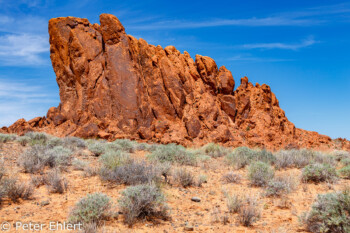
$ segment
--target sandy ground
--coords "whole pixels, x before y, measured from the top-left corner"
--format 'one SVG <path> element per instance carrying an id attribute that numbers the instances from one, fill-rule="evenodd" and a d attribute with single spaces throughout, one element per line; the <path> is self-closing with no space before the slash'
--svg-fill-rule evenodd
<path id="1" fill-rule="evenodd" d="M 194 227 L 194 232 L 272 232 L 276 233 L 297 232 L 306 232 L 303 225 L 299 221 L 299 217 L 303 212 L 308 211 L 317 194 L 339 190 L 346 185 L 350 184 L 350 181 L 341 179 L 335 184 L 307 184 L 299 183 L 296 190 L 289 194 L 287 198 L 272 198 L 264 197 L 262 188 L 251 187 L 247 179 L 247 169 L 241 169 L 236 172 L 242 175 L 242 180 L 240 184 L 227 184 L 222 181 L 222 175 L 234 169 L 227 165 L 224 158 L 210 159 L 196 167 L 188 167 L 196 176 L 202 174 L 207 176 L 208 182 L 201 187 L 195 187 L 183 188 L 176 185 L 165 184 L 163 188 L 168 204 L 171 209 L 169 221 L 147 222 L 139 222 L 130 228 L 124 224 L 122 214 L 117 218 L 105 222 L 102 231 L 108 232 L 184 232 L 184 226 L 188 224 Z M 69 182 L 69 191 L 64 194 L 53 194 L 48 192 L 47 187 L 43 186 L 35 189 L 34 200 L 22 200 L 18 203 L 14 203 L 8 200 L 4 200 L 0 211 L 0 223 L 7 222 L 11 224 L 11 228 L 8 232 L 29 232 L 24 230 L 15 230 L 15 222 L 46 224 L 41 232 L 49 232 L 49 222 L 65 222 L 74 204 L 88 193 L 101 192 L 113 198 L 115 208 L 117 212 L 117 200 L 120 196 L 120 192 L 127 187 L 123 185 L 111 185 L 100 180 L 98 176 L 92 177 L 85 177 L 82 171 L 76 171 L 70 166 L 63 174 Z M 261 219 L 249 228 L 241 226 L 237 220 L 237 214 L 228 213 L 224 192 L 235 193 L 247 195 L 257 195 L 261 212 Z M 4 159 L 9 171 L 13 173 L 18 173 L 23 180 L 29 180 L 31 175 L 22 173 L 16 165 L 16 159 L 23 149 L 20 145 L 13 143 L 5 143 L 0 151 L 1 155 Z M 295 169 L 276 171 L 276 175 L 286 173 L 300 181 L 301 170 Z M 98 159 L 92 156 L 79 156 L 79 159 L 90 161 L 93 166 L 98 163 Z M 137 152 L 134 156 L 140 159 L 145 159 L 146 152 Z M 192 196 L 201 198 L 201 202 L 195 202 L 191 201 Z M 224 224 L 221 220 L 225 215 L 229 222 Z M 57 232 L 79 232 L 77 231 L 65 231 L 58 229 Z M 49 201 L 48 205 L 41 205 L 45 201 Z"/>

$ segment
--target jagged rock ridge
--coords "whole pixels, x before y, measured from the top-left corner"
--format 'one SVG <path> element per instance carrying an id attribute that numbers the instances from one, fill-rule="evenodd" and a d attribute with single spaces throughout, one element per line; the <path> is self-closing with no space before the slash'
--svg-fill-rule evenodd
<path id="1" fill-rule="evenodd" d="M 287 146 L 328 148 L 349 146 L 346 140 L 337 144 L 330 138 L 316 133 L 298 129 L 287 119 L 276 98 L 269 86 L 249 83 L 246 77 L 242 78 L 239 87 L 234 92 L 235 82 L 230 71 L 223 66 L 218 68 L 214 60 L 205 56 L 196 55 L 194 61 L 186 51 L 182 54 L 173 46 L 165 47 L 150 45 L 143 39 L 138 40 L 126 34 L 123 26 L 115 16 L 103 13 L 100 17 L 100 24 L 91 25 L 87 19 L 69 17 L 50 19 L 49 26 L 51 59 L 59 87 L 61 104 L 56 108 L 50 108 L 46 117 L 38 117 L 27 122 L 23 118 L 8 128 L 2 128 L 6 132 L 23 133 L 30 130 L 43 131 L 59 136 L 99 137 L 107 139 L 124 138 L 139 139 L 164 143 L 173 142 L 188 145 L 198 145 L 210 142 L 224 143 L 235 146 L 243 145 L 279 149 Z"/>

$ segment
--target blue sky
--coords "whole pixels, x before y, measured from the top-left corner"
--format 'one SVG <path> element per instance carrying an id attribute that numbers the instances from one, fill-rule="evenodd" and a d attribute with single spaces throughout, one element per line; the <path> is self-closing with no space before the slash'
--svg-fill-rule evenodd
<path id="1" fill-rule="evenodd" d="M 350 3 L 343 1 L 310 0 L 306 1 L 239 1 L 110 1 L 85 0 L 75 1 L 55 0 L 0 0 L 0 125 L 8 125 L 23 117 L 28 120 L 34 117 L 45 115 L 49 107 L 57 106 L 59 102 L 58 88 L 50 60 L 47 27 L 48 20 L 53 17 L 70 16 L 88 18 L 91 23 L 98 23 L 99 13 L 110 13 L 116 15 L 124 25 L 127 33 L 139 38 L 143 38 L 152 44 L 164 46 L 173 45 L 182 52 L 187 50 L 193 58 L 196 54 L 211 56 L 219 66 L 224 65 L 231 70 L 238 86 L 241 76 L 248 76 L 251 82 L 270 85 L 280 102 L 280 106 L 285 110 L 287 116 L 297 127 L 320 132 L 334 138 L 344 137 L 350 140 Z"/>

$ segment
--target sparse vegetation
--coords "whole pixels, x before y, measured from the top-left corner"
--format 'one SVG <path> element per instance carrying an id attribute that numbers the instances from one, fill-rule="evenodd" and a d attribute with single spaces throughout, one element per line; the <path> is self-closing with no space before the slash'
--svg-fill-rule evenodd
<path id="1" fill-rule="evenodd" d="M 84 225 L 89 224 L 94 224 L 98 225 L 102 221 L 108 219 L 114 215 L 112 208 L 112 202 L 111 198 L 104 194 L 100 193 L 92 193 L 94 194 L 89 194 L 84 198 L 83 198 L 78 202 L 76 204 L 69 216 L 69 221 L 73 223 L 83 223 Z"/>
<path id="2" fill-rule="evenodd" d="M 24 135 L 30 138 L 29 144 L 32 146 L 35 145 L 46 145 L 46 144 L 49 139 L 49 135 L 45 134 L 47 133 L 33 132 L 29 132 Z"/>
<path id="3" fill-rule="evenodd" d="M 226 173 L 222 178 L 224 182 L 229 183 L 240 183 L 241 179 L 242 179 L 241 175 L 235 173 L 231 171 L 231 172 Z"/>
<path id="4" fill-rule="evenodd" d="M 303 216 L 304 223 L 305 223 L 308 231 L 316 233 L 321 232 L 328 233 L 335 232 L 339 232 L 343 233 L 350 232 L 350 217 L 349 219 L 350 211 L 350 198 L 349 191 L 345 191 L 341 192 L 338 192 L 318 195 L 317 200 L 313 204 L 310 212 Z"/>
<path id="5" fill-rule="evenodd" d="M 17 135 L 11 134 L 4 134 L 0 133 L 0 143 L 7 143 L 5 142 L 15 141 L 17 137 Z"/>
<path id="6" fill-rule="evenodd" d="M 274 176 L 274 171 L 271 166 L 266 163 L 258 161 L 251 164 L 248 169 L 248 180 L 249 178 L 251 184 L 255 186 L 260 186 L 258 187 L 265 186 Z"/>
<path id="7" fill-rule="evenodd" d="M 236 194 L 232 195 L 226 195 L 227 202 L 227 206 L 230 213 L 236 213 L 240 212 L 240 211 L 244 204 L 244 199 L 240 196 Z"/>
<path id="8" fill-rule="evenodd" d="M 274 163 L 276 159 L 274 155 L 270 152 L 265 150 L 255 150 L 245 147 L 238 147 L 231 153 L 227 156 L 227 159 L 229 163 L 238 169 L 243 168 L 253 162 L 259 161 L 264 162 L 269 164 L 273 164 Z"/>
<path id="9" fill-rule="evenodd" d="M 106 148 L 106 144 L 105 142 L 93 141 L 90 143 L 88 143 L 88 148 L 94 155 L 98 157 L 99 156 L 103 154 L 104 152 L 105 154 Z"/>
<path id="10" fill-rule="evenodd" d="M 347 166 L 346 166 L 342 168 L 339 170 L 339 174 L 344 178 L 346 179 L 350 179 L 350 165 L 349 165 Z"/>
<path id="11" fill-rule="evenodd" d="M 62 176 L 58 170 L 54 170 L 52 171 L 51 171 L 46 175 L 44 179 L 46 184 L 48 188 L 51 193 L 59 193 L 61 194 L 68 190 L 68 181 Z"/>
<path id="12" fill-rule="evenodd" d="M 210 143 L 202 147 L 202 150 L 209 156 L 214 158 L 226 156 L 230 151 L 229 149 L 214 143 Z"/>
<path id="13" fill-rule="evenodd" d="M 279 197 L 286 194 L 290 193 L 291 191 L 295 189 L 296 185 L 296 183 L 293 177 L 291 176 L 278 176 L 268 182 L 265 191 L 265 195 L 269 197 Z"/>
<path id="14" fill-rule="evenodd" d="M 181 165 L 195 165 L 197 161 L 196 160 L 196 154 L 194 151 L 188 150 L 184 147 L 180 145 L 173 144 L 170 144 L 166 145 L 161 145 L 157 146 L 155 150 L 150 154 L 148 156 L 149 159 L 155 161 L 162 162 L 160 163 L 166 162 L 175 163 Z"/>
<path id="15" fill-rule="evenodd" d="M 334 182 L 337 178 L 337 173 L 335 169 L 335 168 L 328 164 L 322 164 L 317 163 L 306 166 L 302 171 L 302 181 L 305 182 L 312 182 L 316 183 L 323 182 L 330 182 L 330 183 Z"/>
<path id="16" fill-rule="evenodd" d="M 122 197 L 118 201 L 120 209 L 124 215 L 124 222 L 130 226 L 132 226 L 137 220 L 144 219 L 152 220 L 158 218 L 165 220 L 168 218 L 168 208 L 165 202 L 165 198 L 159 188 L 154 185 L 150 184 L 143 184 L 141 185 L 133 186 L 129 187 L 122 192 Z"/>
<path id="17" fill-rule="evenodd" d="M 20 182 L 19 181 L 17 177 L 7 177 L 9 178 L 5 178 L 1 179 L 0 187 L 1 191 L 0 190 L 2 198 L 7 196 L 10 200 L 14 202 L 18 202 L 19 199 L 28 200 L 32 198 L 34 192 L 34 188 L 33 187 L 30 183 L 26 183 Z"/>
<path id="18" fill-rule="evenodd" d="M 188 170 L 184 168 L 179 168 L 175 170 L 173 176 L 175 181 L 183 187 L 185 188 L 190 186 L 194 186 L 195 184 L 194 175 Z"/>
<path id="19" fill-rule="evenodd" d="M 101 169 L 100 174 L 101 179 L 104 180 L 119 184 L 131 185 L 142 184 L 153 182 L 158 182 L 160 179 L 160 175 L 157 169 L 154 165 L 150 165 L 143 161 L 139 162 L 134 160 L 130 160 L 122 165 L 118 166 L 113 169 L 111 169 L 104 167 Z"/>
<path id="20" fill-rule="evenodd" d="M 254 223 L 260 219 L 261 215 L 260 209 L 256 198 L 252 196 L 245 199 L 245 203 L 244 204 L 240 209 L 238 213 L 238 219 L 240 223 L 244 226 L 248 227 L 253 225 L 253 223 Z"/>

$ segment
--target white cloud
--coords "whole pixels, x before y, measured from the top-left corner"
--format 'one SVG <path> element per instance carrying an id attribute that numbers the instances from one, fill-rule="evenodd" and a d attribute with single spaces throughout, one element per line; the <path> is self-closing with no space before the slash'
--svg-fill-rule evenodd
<path id="1" fill-rule="evenodd" d="M 293 50 L 297 50 L 303 48 L 308 47 L 316 43 L 318 43 L 318 41 L 316 41 L 311 37 L 308 38 L 298 43 L 283 43 L 279 42 L 271 43 L 260 43 L 246 44 L 238 46 L 239 48 L 248 49 L 276 49 Z"/>
<path id="2" fill-rule="evenodd" d="M 33 85 L 34 80 L 22 80 L 12 81 L 7 78 L 5 79 L 0 79 L 0 127 L 4 126 L 8 126 L 13 123 L 20 118 L 24 118 L 28 120 L 38 116 L 44 116 L 49 108 L 49 107 L 56 106 L 59 103 L 57 91 L 54 91 L 44 84 L 41 86 L 37 85 Z"/>
<path id="3" fill-rule="evenodd" d="M 347 16 L 345 14 L 350 12 L 350 4 L 339 4 L 337 5 L 333 5 L 310 8 L 304 10 L 287 12 L 274 14 L 264 17 L 257 17 L 234 19 L 214 19 L 199 21 L 173 20 L 159 20 L 152 22 L 143 21 L 143 23 L 129 25 L 128 30 L 151 30 L 174 29 L 181 29 L 202 28 L 224 26 L 248 26 L 252 27 L 261 26 L 303 26 L 318 25 L 340 20 Z"/>
<path id="4" fill-rule="evenodd" d="M 282 62 L 293 61 L 293 59 L 274 58 L 262 57 L 256 57 L 248 55 L 237 55 L 224 60 L 234 61 L 249 62 Z"/>
<path id="5" fill-rule="evenodd" d="M 49 52 L 49 44 L 47 36 L 24 34 L 17 35 L 13 34 L 8 34 L 0 37 L 0 65 L 15 66 L 40 65 L 48 63 L 47 59 L 43 59 L 42 54 L 48 52 Z"/>

